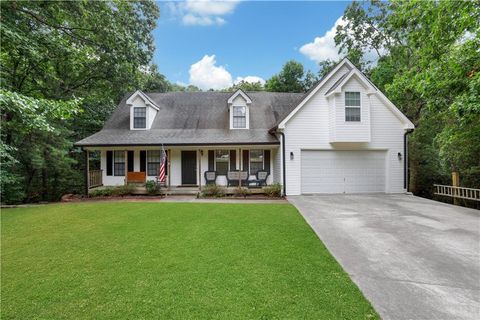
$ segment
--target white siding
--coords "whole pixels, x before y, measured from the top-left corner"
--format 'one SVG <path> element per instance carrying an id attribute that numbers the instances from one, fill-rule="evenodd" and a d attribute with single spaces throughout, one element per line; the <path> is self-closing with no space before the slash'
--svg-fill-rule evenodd
<path id="1" fill-rule="evenodd" d="M 287 195 L 296 195 L 301 193 L 301 150 L 366 150 L 371 149 L 386 150 L 386 193 L 393 193 L 404 192 L 403 185 L 403 160 L 398 160 L 397 153 L 401 152 L 403 156 L 403 126 L 399 119 L 373 94 L 370 98 L 370 123 L 371 131 L 370 142 L 356 143 L 344 143 L 330 144 L 330 127 L 333 121 L 329 116 L 329 105 L 324 93 L 348 70 L 344 65 L 330 80 L 287 122 L 284 130 L 286 137 L 286 154 L 295 153 L 292 161 L 288 155 L 286 162 L 286 188 Z M 365 92 L 364 87 L 361 92 Z"/>
<path id="2" fill-rule="evenodd" d="M 282 171 L 281 164 L 281 148 L 277 148 L 272 150 L 272 162 L 273 160 L 272 173 L 273 171 L 272 178 L 274 183 L 278 183 L 282 184 L 281 177 L 281 169 Z"/>
<path id="3" fill-rule="evenodd" d="M 352 77 L 344 86 L 341 94 L 336 94 L 333 100 L 333 106 L 329 107 L 332 114 L 329 116 L 333 123 L 330 123 L 330 129 L 334 131 L 333 137 L 331 135 L 331 142 L 370 142 L 370 97 L 365 93 L 365 88 L 356 77 Z M 360 116 L 360 122 L 349 122 L 345 121 L 345 91 L 360 92 L 361 101 Z"/>

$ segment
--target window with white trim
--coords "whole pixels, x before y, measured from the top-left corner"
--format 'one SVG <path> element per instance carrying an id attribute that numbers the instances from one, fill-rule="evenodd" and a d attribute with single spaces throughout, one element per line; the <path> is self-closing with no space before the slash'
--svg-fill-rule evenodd
<path id="1" fill-rule="evenodd" d="M 233 128 L 246 128 L 246 107 L 244 106 L 233 106 Z"/>
<path id="2" fill-rule="evenodd" d="M 348 122 L 360 122 L 361 120 L 361 103 L 360 92 L 345 92 L 345 121 Z"/>
<path id="3" fill-rule="evenodd" d="M 133 126 L 135 128 L 143 129 L 146 128 L 146 107 L 134 107 L 133 114 L 134 117 Z"/>
<path id="4" fill-rule="evenodd" d="M 264 168 L 264 150 L 258 150 L 252 149 L 254 150 L 250 150 L 250 173 L 251 175 L 255 175 L 258 171 L 262 171 Z"/>
<path id="5" fill-rule="evenodd" d="M 161 157 L 161 153 L 160 150 L 147 150 L 147 175 L 150 176 L 158 176 Z"/>
<path id="6" fill-rule="evenodd" d="M 219 175 L 226 175 L 229 169 L 229 150 L 216 150 L 215 153 L 215 169 Z"/>
<path id="7" fill-rule="evenodd" d="M 123 151 L 114 151 L 114 176 L 124 176 L 125 174 L 125 151 L 121 150 Z"/>

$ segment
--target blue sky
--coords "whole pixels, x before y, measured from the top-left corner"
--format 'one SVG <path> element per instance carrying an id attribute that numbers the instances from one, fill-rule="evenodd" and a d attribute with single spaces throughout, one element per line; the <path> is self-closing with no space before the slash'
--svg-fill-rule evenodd
<path id="1" fill-rule="evenodd" d="M 158 64 L 161 72 L 173 83 L 193 84 L 205 89 L 211 88 L 218 89 L 223 88 L 236 81 L 243 79 L 254 81 L 259 78 L 266 79 L 278 72 L 286 61 L 294 59 L 304 64 L 307 69 L 318 72 L 318 61 L 327 58 L 338 58 L 337 51 L 333 43 L 334 29 L 337 23 L 342 23 L 341 16 L 349 2 L 309 2 L 231 1 L 225 2 L 195 1 L 185 2 L 159 2 L 161 15 L 154 33 L 156 48 L 154 62 Z"/>

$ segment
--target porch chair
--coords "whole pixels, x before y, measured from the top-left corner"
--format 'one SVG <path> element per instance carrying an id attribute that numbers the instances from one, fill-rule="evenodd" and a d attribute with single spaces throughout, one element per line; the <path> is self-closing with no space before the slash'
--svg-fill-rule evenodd
<path id="1" fill-rule="evenodd" d="M 253 183 L 258 187 L 267 186 L 267 182 L 266 182 L 269 175 L 269 172 L 267 171 L 257 171 L 256 175 L 256 179 L 252 180 L 249 180 L 248 183 Z"/>
<path id="2" fill-rule="evenodd" d="M 234 186 L 239 186 L 239 180 L 241 180 L 241 185 L 243 186 L 247 186 L 248 178 L 248 172 L 246 171 L 228 171 L 227 174 L 227 187 Z"/>
<path id="3" fill-rule="evenodd" d="M 217 172 L 215 171 L 206 171 L 204 172 L 204 176 L 206 184 L 207 185 L 214 185 L 216 184 Z"/>

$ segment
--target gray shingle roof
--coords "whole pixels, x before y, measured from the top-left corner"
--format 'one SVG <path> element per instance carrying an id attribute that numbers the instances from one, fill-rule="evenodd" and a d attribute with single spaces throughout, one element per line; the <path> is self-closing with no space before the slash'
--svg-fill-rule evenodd
<path id="1" fill-rule="evenodd" d="M 220 144 L 259 144 L 278 143 L 277 139 L 268 132 L 277 122 L 291 112 L 305 94 L 300 93 L 247 92 L 252 101 L 250 108 L 250 130 L 230 130 L 227 100 L 234 93 L 228 92 L 173 92 L 171 93 L 146 93 L 151 100 L 160 108 L 150 130 L 130 130 L 129 107 L 125 104 L 129 95 L 122 100 L 104 126 L 102 130 L 76 143 L 77 146 L 126 145 L 169 145 Z"/>

